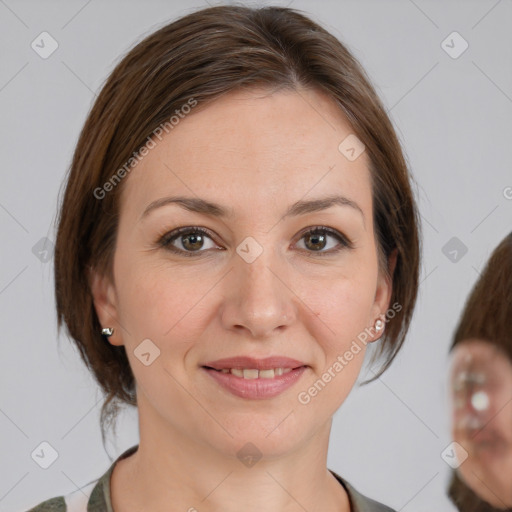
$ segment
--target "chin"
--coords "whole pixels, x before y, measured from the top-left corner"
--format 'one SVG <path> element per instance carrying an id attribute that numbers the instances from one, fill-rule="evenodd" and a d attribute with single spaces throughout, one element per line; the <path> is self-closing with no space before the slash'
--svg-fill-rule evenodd
<path id="1" fill-rule="evenodd" d="M 221 423 L 228 432 L 218 429 L 215 439 L 209 439 L 209 444 L 214 445 L 220 451 L 239 457 L 239 451 L 250 453 L 252 449 L 260 456 L 271 458 L 282 456 L 294 450 L 300 444 L 306 441 L 313 433 L 308 431 L 304 424 L 300 425 L 296 423 L 292 409 L 288 408 L 283 414 L 259 414 L 254 412 L 245 414 L 238 413 L 234 416 L 225 416 Z"/>

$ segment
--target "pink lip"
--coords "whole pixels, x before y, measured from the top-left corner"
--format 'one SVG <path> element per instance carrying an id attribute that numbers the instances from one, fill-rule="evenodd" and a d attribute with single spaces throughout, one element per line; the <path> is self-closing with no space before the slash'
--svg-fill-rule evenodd
<path id="1" fill-rule="evenodd" d="M 236 396 L 248 399 L 265 399 L 274 397 L 285 391 L 296 383 L 307 368 L 306 366 L 302 366 L 294 369 L 287 373 L 270 379 L 256 378 L 258 379 L 246 379 L 242 377 L 238 377 L 230 373 L 225 373 L 209 368 L 202 368 L 224 388 Z M 243 364 L 243 368 L 253 368 L 252 363 L 248 365 Z M 264 360 L 260 360 L 260 365 Z M 237 366 L 227 366 L 230 368 Z M 277 365 L 272 368 L 281 366 Z"/>
<path id="2" fill-rule="evenodd" d="M 222 359 L 205 363 L 201 366 L 212 368 L 219 370 L 228 368 L 243 369 L 256 369 L 260 370 L 278 368 L 290 368 L 295 369 L 306 365 L 302 362 L 294 359 L 280 356 L 274 356 L 261 359 L 257 359 L 246 356 L 237 356 L 239 357 L 234 357 Z"/>

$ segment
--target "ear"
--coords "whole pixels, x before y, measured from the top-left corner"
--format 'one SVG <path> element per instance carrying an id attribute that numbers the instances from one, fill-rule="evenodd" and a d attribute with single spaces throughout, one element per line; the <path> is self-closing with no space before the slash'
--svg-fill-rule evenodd
<path id="1" fill-rule="evenodd" d="M 114 333 L 107 340 L 113 345 L 123 345 L 120 325 L 118 319 L 117 300 L 115 287 L 111 279 L 91 267 L 89 270 L 89 282 L 95 310 L 100 324 L 102 328 L 109 327 L 114 328 Z"/>
<path id="2" fill-rule="evenodd" d="M 371 328 L 374 331 L 375 322 L 380 318 L 384 323 L 384 329 L 374 332 L 376 332 L 371 341 L 375 341 L 381 337 L 385 328 L 385 314 L 389 308 L 393 287 L 393 278 L 397 260 L 398 250 L 396 247 L 390 254 L 388 258 L 388 275 L 385 275 L 381 270 L 379 273 L 374 304 L 372 309 Z"/>

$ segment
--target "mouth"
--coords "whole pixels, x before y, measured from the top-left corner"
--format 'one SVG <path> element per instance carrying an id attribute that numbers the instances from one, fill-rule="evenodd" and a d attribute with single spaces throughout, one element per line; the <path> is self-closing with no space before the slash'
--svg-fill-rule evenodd
<path id="1" fill-rule="evenodd" d="M 272 379 L 289 373 L 300 368 L 306 368 L 306 364 L 292 368 L 288 367 L 281 367 L 264 369 L 248 368 L 225 368 L 219 369 L 207 366 L 202 367 L 208 370 L 212 370 L 224 374 L 230 374 L 247 380 L 262 379 Z"/>
<path id="2" fill-rule="evenodd" d="M 468 451 L 471 450 L 473 455 L 484 462 L 486 461 L 492 464 L 494 462 L 498 459 L 508 457 L 510 452 L 510 445 L 503 439 L 497 436 L 495 437 L 489 436 L 485 438 L 481 438 L 476 441 L 470 440 L 468 444 Z"/>
<path id="3" fill-rule="evenodd" d="M 230 394 L 240 398 L 255 400 L 269 399 L 276 397 L 293 386 L 300 380 L 303 373 L 310 367 L 303 365 L 291 368 L 278 367 L 257 369 L 258 368 L 227 368 L 217 369 L 206 365 L 201 367 L 204 372 L 222 389 Z"/>
<path id="4" fill-rule="evenodd" d="M 213 361 L 204 362 L 203 366 L 216 370 L 221 370 L 225 369 L 232 370 L 232 369 L 239 370 L 261 370 L 280 369 L 284 370 L 291 369 L 291 370 L 307 365 L 302 361 L 284 356 L 275 355 L 263 358 L 257 358 L 249 356 L 242 356 L 237 356 L 220 359 Z"/>

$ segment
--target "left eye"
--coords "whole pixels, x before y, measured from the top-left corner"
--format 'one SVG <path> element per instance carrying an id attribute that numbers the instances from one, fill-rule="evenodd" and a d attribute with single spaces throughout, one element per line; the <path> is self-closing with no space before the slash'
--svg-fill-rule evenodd
<path id="1" fill-rule="evenodd" d="M 321 249 L 325 249 L 327 245 L 327 241 L 329 237 L 338 240 L 338 246 L 328 251 L 324 251 L 320 252 L 316 250 L 311 251 L 320 255 L 336 253 L 343 248 L 351 248 L 352 246 L 350 242 L 345 237 L 334 230 L 324 227 L 316 227 L 318 228 L 311 229 L 302 234 L 302 236 L 299 240 L 305 239 L 307 241 L 304 245 L 308 248 L 318 248 L 319 244 Z"/>
<path id="2" fill-rule="evenodd" d="M 216 247 L 209 232 L 206 229 L 197 227 L 183 227 L 175 230 L 162 236 L 158 242 L 159 245 L 175 253 L 187 256 L 194 256 L 194 253 L 205 252 L 204 247 L 204 242 L 205 238 L 210 240 L 213 244 L 212 248 Z M 344 248 L 352 248 L 351 242 L 345 237 L 333 229 L 319 226 L 302 233 L 299 242 L 305 239 L 304 247 L 306 251 L 322 255 L 332 254 Z M 328 238 L 336 239 L 338 242 L 338 248 L 334 243 L 334 248 L 331 246 L 328 251 L 324 251 L 328 245 Z M 176 246 L 174 242 L 180 242 L 181 248 Z"/>

